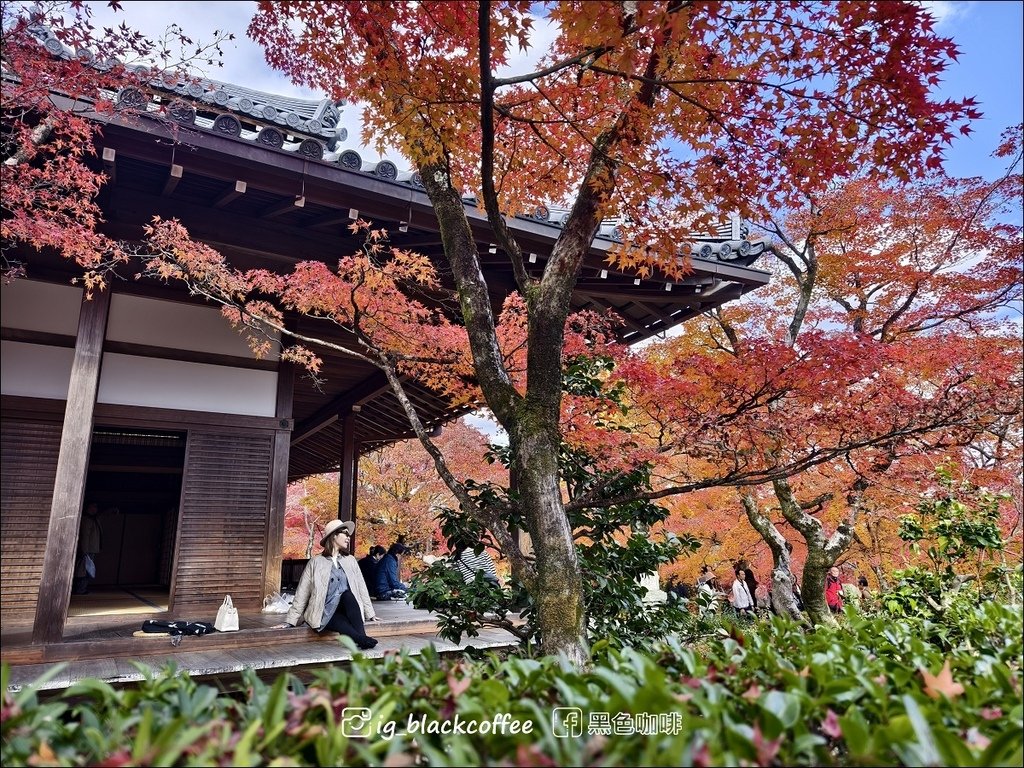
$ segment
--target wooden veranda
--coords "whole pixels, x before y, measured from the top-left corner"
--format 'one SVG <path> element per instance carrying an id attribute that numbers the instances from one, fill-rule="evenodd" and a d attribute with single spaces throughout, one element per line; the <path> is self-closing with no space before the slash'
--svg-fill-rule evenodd
<path id="1" fill-rule="evenodd" d="M 2 626 L 3 662 L 12 666 L 8 686 L 15 690 L 42 680 L 37 690 L 56 692 L 86 678 L 96 678 L 115 685 L 131 685 L 170 666 L 197 679 L 213 680 L 230 687 L 244 670 L 252 669 L 265 678 L 287 671 L 301 675 L 319 667 L 349 661 L 353 656 L 333 632 L 321 636 L 305 626 L 288 629 L 270 628 L 281 621 L 281 615 L 239 610 L 240 631 L 196 636 L 134 636 L 146 618 L 168 618 L 164 613 L 72 617 L 68 621 L 64 643 L 41 645 L 31 645 L 31 625 Z M 401 649 L 415 654 L 431 644 L 441 653 L 461 651 L 468 648 L 495 649 L 513 646 L 517 641 L 510 633 L 496 629 L 484 629 L 479 636 L 454 643 L 438 637 L 436 616 L 401 602 L 374 602 L 374 607 L 381 621 L 367 624 L 367 633 L 379 640 L 377 647 L 362 654 L 373 659 Z"/>

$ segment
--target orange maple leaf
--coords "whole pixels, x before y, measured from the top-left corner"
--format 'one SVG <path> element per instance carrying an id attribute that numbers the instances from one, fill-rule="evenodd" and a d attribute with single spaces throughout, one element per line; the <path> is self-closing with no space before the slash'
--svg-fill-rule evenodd
<path id="1" fill-rule="evenodd" d="M 930 697 L 936 699 L 943 695 L 951 699 L 963 694 L 965 690 L 963 685 L 955 682 L 952 677 L 949 661 L 947 658 L 939 675 L 932 675 L 924 668 L 919 669 L 925 684 L 924 691 Z"/>

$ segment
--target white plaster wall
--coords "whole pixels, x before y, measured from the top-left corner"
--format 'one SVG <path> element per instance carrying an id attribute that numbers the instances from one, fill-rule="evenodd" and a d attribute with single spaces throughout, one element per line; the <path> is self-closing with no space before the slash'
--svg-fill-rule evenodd
<path id="1" fill-rule="evenodd" d="M 253 358 L 252 354 L 244 337 L 223 318 L 217 308 L 191 305 L 150 298 L 115 293 L 112 297 L 106 336 L 108 340 L 151 346 Z M 271 358 L 277 359 L 276 349 Z"/>
<path id="2" fill-rule="evenodd" d="M 277 380 L 277 372 L 235 368 L 197 363 L 104 353 L 97 400 L 101 403 L 156 407 L 170 409 L 271 417 L 275 415 Z"/>
<path id="3" fill-rule="evenodd" d="M 71 370 L 75 351 L 71 348 L 47 346 L 8 341 L 3 341 L 0 345 L 0 356 L 2 360 L 0 367 L 0 391 L 5 395 L 67 400 Z"/>
<path id="4" fill-rule="evenodd" d="M 75 336 L 77 332 L 78 321 L 83 292 L 81 288 L 64 284 L 47 283 L 23 279 L 0 286 L 0 323 L 2 327 Z"/>

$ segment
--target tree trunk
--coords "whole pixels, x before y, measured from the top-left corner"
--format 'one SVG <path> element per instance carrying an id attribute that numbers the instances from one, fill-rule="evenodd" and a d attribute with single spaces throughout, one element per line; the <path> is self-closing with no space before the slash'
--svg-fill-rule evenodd
<path id="1" fill-rule="evenodd" d="M 835 619 L 825 600 L 825 585 L 827 574 L 833 563 L 826 558 L 823 549 L 817 548 L 813 549 L 809 547 L 807 560 L 804 567 L 801 589 L 805 608 L 812 623 L 817 624 L 836 624 Z"/>
<path id="2" fill-rule="evenodd" d="M 803 573 L 801 588 L 803 603 L 812 624 L 836 624 L 835 620 L 825 601 L 825 580 L 828 571 L 843 550 L 831 546 L 832 542 L 826 539 L 821 523 L 800 506 L 790 485 L 786 480 L 773 481 L 773 487 L 784 517 L 801 535 L 806 542 L 808 554 Z M 847 538 L 846 545 L 850 544 Z"/>
<path id="3" fill-rule="evenodd" d="M 889 586 L 886 574 L 880 565 L 874 564 L 876 565 L 872 565 L 872 569 L 878 581 L 879 591 L 883 593 L 889 591 Z"/>
<path id="4" fill-rule="evenodd" d="M 558 441 L 538 429 L 534 435 L 527 429 L 514 443 L 515 456 L 529 456 L 529 461 L 518 460 L 520 502 L 523 506 L 536 560 L 534 599 L 543 654 L 563 654 L 572 664 L 583 667 L 587 662 L 582 578 L 575 544 L 563 506 L 558 469 Z"/>
<path id="5" fill-rule="evenodd" d="M 561 654 L 577 667 L 587 664 L 582 578 L 573 537 L 562 501 L 559 467 L 561 384 L 561 353 L 569 301 L 579 265 L 600 221 L 597 203 L 589 199 L 593 192 L 582 195 L 587 205 L 577 205 L 578 210 L 589 213 L 589 229 L 579 222 L 580 214 L 566 225 L 545 270 L 551 274 L 528 294 L 529 328 L 527 352 L 527 390 L 525 395 L 516 390 L 504 366 L 487 286 L 461 197 L 449 184 L 446 169 L 436 165 L 423 168 L 424 185 L 433 204 L 447 257 L 458 290 L 461 312 L 467 330 L 477 379 L 488 405 L 509 436 L 514 470 L 518 478 L 519 501 L 532 541 L 536 565 L 527 566 L 517 552 L 510 552 L 514 570 L 527 586 L 536 606 L 536 619 L 544 654 Z M 466 501 L 453 478 L 441 474 L 450 488 Z M 489 519 L 492 528 L 502 522 Z"/>
<path id="6" fill-rule="evenodd" d="M 787 615 L 802 623 L 806 621 L 798 605 L 793 589 L 796 579 L 792 572 L 790 554 L 787 548 L 785 539 L 772 522 L 759 512 L 755 498 L 749 494 L 744 494 L 742 498 L 743 507 L 751 524 L 770 548 L 773 558 L 773 568 L 769 596 L 771 608 L 777 615 Z"/>

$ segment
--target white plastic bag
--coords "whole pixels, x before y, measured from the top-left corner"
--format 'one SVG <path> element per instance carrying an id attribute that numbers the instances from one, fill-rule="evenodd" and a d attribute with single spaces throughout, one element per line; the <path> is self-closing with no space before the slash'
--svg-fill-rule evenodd
<path id="1" fill-rule="evenodd" d="M 90 554 L 83 554 L 83 565 L 86 573 L 89 578 L 95 578 L 96 572 L 95 562 Z"/>
<path id="2" fill-rule="evenodd" d="M 292 600 L 294 599 L 294 595 L 289 595 L 285 596 L 280 593 L 273 593 L 275 594 L 266 596 L 262 612 L 275 614 L 286 613 L 290 610 Z"/>
<path id="3" fill-rule="evenodd" d="M 237 610 L 233 605 L 230 595 L 226 595 L 224 600 L 218 611 L 214 626 L 219 631 L 239 631 L 238 615 Z"/>

